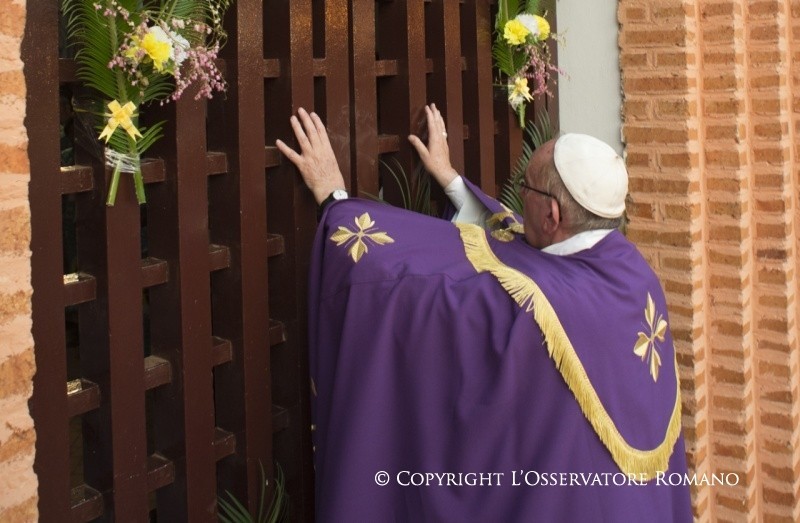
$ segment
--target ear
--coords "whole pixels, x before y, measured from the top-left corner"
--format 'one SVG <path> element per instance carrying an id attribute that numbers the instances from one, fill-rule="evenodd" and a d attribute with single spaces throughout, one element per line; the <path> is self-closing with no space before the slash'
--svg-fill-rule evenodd
<path id="1" fill-rule="evenodd" d="M 549 198 L 550 211 L 545 219 L 544 229 L 547 233 L 552 234 L 558 229 L 561 223 L 562 218 L 560 212 L 560 207 L 557 201 L 553 198 Z"/>

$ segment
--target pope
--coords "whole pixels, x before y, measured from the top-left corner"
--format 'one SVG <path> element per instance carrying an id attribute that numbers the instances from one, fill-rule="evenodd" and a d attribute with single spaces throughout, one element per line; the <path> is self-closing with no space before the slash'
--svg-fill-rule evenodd
<path id="1" fill-rule="evenodd" d="M 450 164 L 445 123 L 436 106 L 425 107 L 429 139 L 409 138 L 425 167 L 445 190 L 456 212 L 452 220 L 438 219 L 349 196 L 321 119 L 302 110 L 290 119 L 299 150 L 279 140 L 276 146 L 295 164 L 322 210 L 310 270 L 309 330 L 317 520 L 322 521 L 688 521 L 692 520 L 681 418 L 680 384 L 664 294 L 660 282 L 637 250 L 618 230 L 624 212 L 628 179 L 624 162 L 610 146 L 588 135 L 566 134 L 535 150 L 520 188 L 525 212 L 516 215 L 456 173 Z"/>

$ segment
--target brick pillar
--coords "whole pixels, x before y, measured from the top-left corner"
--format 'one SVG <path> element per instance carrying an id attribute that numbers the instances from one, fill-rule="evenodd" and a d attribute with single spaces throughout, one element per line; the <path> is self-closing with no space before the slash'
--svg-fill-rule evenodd
<path id="1" fill-rule="evenodd" d="M 639 245 L 662 279 L 670 306 L 670 318 L 681 370 L 685 430 L 690 468 L 698 474 L 737 473 L 739 485 L 700 486 L 693 489 L 694 511 L 699 520 L 800 521 L 797 499 L 800 482 L 800 370 L 798 366 L 798 213 L 798 131 L 800 127 L 800 62 L 800 2 L 787 0 L 619 1 L 621 62 L 624 91 L 623 132 L 631 181 L 629 237 Z"/>
<path id="2" fill-rule="evenodd" d="M 26 90 L 20 53 L 20 47 L 25 21 L 25 0 L 0 0 L 0 521 L 7 522 L 37 521 L 37 480 L 33 470 L 35 434 L 27 403 L 32 391 L 32 378 L 35 367 L 31 332 L 30 231 L 28 195 L 29 169 L 26 132 L 24 126 Z"/>

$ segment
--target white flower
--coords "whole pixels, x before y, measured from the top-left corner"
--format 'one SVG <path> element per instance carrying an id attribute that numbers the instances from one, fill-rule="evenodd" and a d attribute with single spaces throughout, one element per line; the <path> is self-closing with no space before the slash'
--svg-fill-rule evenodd
<path id="1" fill-rule="evenodd" d="M 539 36 L 540 32 L 539 24 L 535 15 L 524 13 L 517 16 L 515 20 L 519 22 L 526 27 L 535 38 Z"/>
<path id="2" fill-rule="evenodd" d="M 152 26 L 148 31 L 159 41 L 170 44 L 170 50 L 169 57 L 176 67 L 180 66 L 187 56 L 187 50 L 191 47 L 187 39 L 172 30 L 166 31 L 161 26 Z"/>
<path id="3" fill-rule="evenodd" d="M 531 101 L 532 99 L 528 85 L 528 78 L 518 76 L 513 78 L 509 79 L 508 85 L 509 93 L 508 102 L 515 111 L 522 103 Z"/>

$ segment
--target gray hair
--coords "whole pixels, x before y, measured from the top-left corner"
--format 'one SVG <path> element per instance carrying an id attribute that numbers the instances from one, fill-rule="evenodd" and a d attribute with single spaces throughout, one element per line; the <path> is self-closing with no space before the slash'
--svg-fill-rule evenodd
<path id="1" fill-rule="evenodd" d="M 601 229 L 615 229 L 620 228 L 624 221 L 624 215 L 616 218 L 607 218 L 599 216 L 582 207 L 570 194 L 559 174 L 552 156 L 542 170 L 541 177 L 545 183 L 545 190 L 553 196 L 559 204 L 563 226 L 573 235 L 585 231 Z"/>

